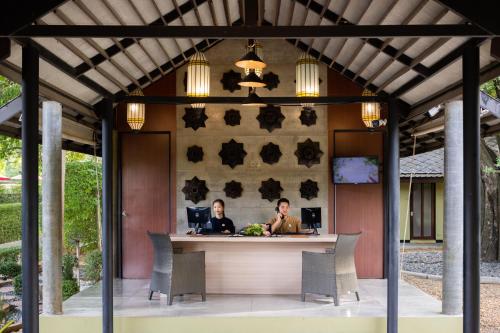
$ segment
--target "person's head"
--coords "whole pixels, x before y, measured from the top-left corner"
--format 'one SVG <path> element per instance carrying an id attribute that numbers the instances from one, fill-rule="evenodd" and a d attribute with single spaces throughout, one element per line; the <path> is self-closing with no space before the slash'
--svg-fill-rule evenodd
<path id="1" fill-rule="evenodd" d="M 278 212 L 285 216 L 287 216 L 289 211 L 290 203 L 288 199 L 284 198 L 280 198 L 277 203 Z"/>
<path id="2" fill-rule="evenodd" d="M 214 212 L 216 216 L 224 216 L 224 201 L 221 199 L 217 199 L 213 201 L 212 206 Z"/>

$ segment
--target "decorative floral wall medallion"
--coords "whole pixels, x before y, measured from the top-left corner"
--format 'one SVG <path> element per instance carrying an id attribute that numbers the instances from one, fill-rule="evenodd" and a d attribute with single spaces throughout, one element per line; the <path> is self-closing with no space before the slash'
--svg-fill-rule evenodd
<path id="1" fill-rule="evenodd" d="M 190 146 L 187 151 L 187 155 L 188 161 L 194 162 L 195 163 L 199 162 L 203 160 L 204 153 L 202 147 L 201 147 L 194 145 L 192 146 Z"/>
<path id="2" fill-rule="evenodd" d="M 231 109 L 230 110 L 226 110 L 225 113 L 224 118 L 226 125 L 233 126 L 235 126 L 240 125 L 241 117 L 240 112 L 239 110 Z"/>
<path id="3" fill-rule="evenodd" d="M 185 185 L 182 190 L 185 195 L 185 200 L 189 200 L 196 204 L 201 201 L 206 199 L 206 195 L 209 190 L 206 185 L 205 180 L 200 180 L 196 176 L 190 180 L 185 180 Z"/>
<path id="4" fill-rule="evenodd" d="M 279 77 L 278 75 L 273 73 L 274 72 L 270 72 L 263 75 L 263 80 L 266 84 L 265 88 L 271 91 L 272 90 L 278 87 L 278 86 L 280 82 Z"/>
<path id="5" fill-rule="evenodd" d="M 281 112 L 281 110 L 279 106 L 268 105 L 260 108 L 259 116 L 258 114 L 257 118 L 260 124 L 260 128 L 268 130 L 268 132 L 272 132 L 275 128 L 281 128 L 282 121 L 286 118 Z"/>
<path id="6" fill-rule="evenodd" d="M 191 108 L 185 108 L 185 113 L 183 117 L 181 118 L 184 120 L 185 124 L 185 128 L 191 128 L 196 131 L 197 129 L 201 127 L 205 127 L 205 122 L 208 118 L 205 113 L 205 109 Z"/>
<path id="7" fill-rule="evenodd" d="M 222 165 L 228 165 L 232 168 L 234 168 L 238 165 L 243 165 L 244 159 L 247 154 L 243 147 L 243 143 L 239 143 L 232 139 L 228 142 L 222 144 L 222 148 L 219 154 L 222 160 Z"/>
<path id="8" fill-rule="evenodd" d="M 231 93 L 235 91 L 236 90 L 241 90 L 241 86 L 238 83 L 242 80 L 241 73 L 237 72 L 236 72 L 231 69 L 230 71 L 223 73 L 223 78 L 219 81 L 221 82 L 223 86 L 223 90 L 227 90 L 231 92 Z"/>
<path id="9" fill-rule="evenodd" d="M 261 188 L 260 186 L 259 191 L 261 194 L 261 198 L 269 200 L 271 202 L 280 198 L 281 197 L 281 193 L 283 189 L 280 184 L 280 181 L 276 181 L 272 178 L 267 179 L 269 180 L 263 181 L 261 183 Z"/>
<path id="10" fill-rule="evenodd" d="M 297 156 L 299 165 L 305 165 L 309 168 L 314 164 L 320 164 L 320 159 L 323 154 L 319 146 L 319 142 L 313 142 L 310 138 L 305 141 L 297 144 L 297 149 L 294 154 Z"/>
<path id="11" fill-rule="evenodd" d="M 317 116 L 315 110 L 309 107 L 304 107 L 301 112 L 301 114 L 299 118 L 301 120 L 301 124 L 307 126 L 315 125 L 316 124 Z"/>
<path id="12" fill-rule="evenodd" d="M 301 182 L 300 190 L 301 196 L 301 198 L 306 198 L 304 199 L 310 200 L 317 197 L 319 192 L 318 183 L 309 179 L 307 181 L 303 182 Z"/>
<path id="13" fill-rule="evenodd" d="M 241 182 L 237 182 L 233 180 L 230 182 L 226 182 L 225 184 L 224 191 L 227 197 L 232 198 L 236 198 L 241 197 L 243 189 L 242 186 Z"/>
<path id="14" fill-rule="evenodd" d="M 269 143 L 264 146 L 263 146 L 261 150 L 260 155 L 264 163 L 271 164 L 277 163 L 282 155 L 279 146 L 272 143 Z"/>

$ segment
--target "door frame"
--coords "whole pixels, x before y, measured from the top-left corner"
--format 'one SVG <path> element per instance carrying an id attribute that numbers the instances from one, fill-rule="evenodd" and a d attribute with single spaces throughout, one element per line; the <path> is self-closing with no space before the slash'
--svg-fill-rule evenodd
<path id="1" fill-rule="evenodd" d="M 117 191 L 118 198 L 117 203 L 117 213 L 116 211 L 117 219 L 117 242 L 116 240 L 117 252 L 117 277 L 123 280 L 123 225 L 122 212 L 123 208 L 122 195 L 123 188 L 122 177 L 122 159 L 123 135 L 140 135 L 163 134 L 167 134 L 169 139 L 168 148 L 168 152 L 169 160 L 168 164 L 169 170 L 168 176 L 169 184 L 169 192 L 168 201 L 169 217 L 170 219 L 172 212 L 172 168 L 172 135 L 171 131 L 141 131 L 137 132 L 131 131 L 122 131 L 118 132 L 117 173 L 118 190 Z M 171 231 L 172 226 L 170 222 L 169 229 Z"/>
<path id="2" fill-rule="evenodd" d="M 423 207 L 424 203 L 423 196 L 424 191 L 422 191 L 423 185 L 427 184 L 431 185 L 431 236 L 414 237 L 413 229 L 413 217 L 411 214 L 414 211 L 413 206 L 413 192 L 415 188 L 414 186 L 411 187 L 411 191 L 409 194 L 410 199 L 410 240 L 436 240 L 436 183 L 434 182 L 418 181 L 413 184 L 416 185 L 421 186 L 421 192 L 420 208 L 421 216 L 423 217 Z M 421 232 L 424 226 L 423 218 L 421 222 Z"/>

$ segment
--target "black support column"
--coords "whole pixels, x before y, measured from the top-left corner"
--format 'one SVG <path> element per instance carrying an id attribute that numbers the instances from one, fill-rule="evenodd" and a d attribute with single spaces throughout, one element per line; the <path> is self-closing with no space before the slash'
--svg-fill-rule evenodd
<path id="1" fill-rule="evenodd" d="M 113 333 L 113 261 L 112 206 L 112 178 L 113 154 L 112 150 L 113 110 L 112 102 L 108 99 L 104 99 L 99 105 L 102 116 L 102 168 L 103 172 L 102 185 L 102 236 L 103 242 L 102 246 L 103 252 L 102 258 L 103 270 L 102 292 L 103 312 L 103 333 Z"/>
<path id="2" fill-rule="evenodd" d="M 22 311 L 23 333 L 37 333 L 39 329 L 39 322 L 38 301 L 39 297 L 38 258 L 38 127 L 39 121 L 38 110 L 39 60 L 37 51 L 32 46 L 25 46 L 22 50 L 22 173 L 22 283 L 23 287 L 22 300 Z"/>
<path id="3" fill-rule="evenodd" d="M 388 201 L 388 217 L 389 219 L 387 239 L 388 257 L 387 274 L 387 333 L 398 333 L 398 298 L 399 276 L 400 224 L 399 220 L 400 198 L 399 158 L 399 120 L 400 108 L 397 100 L 391 99 L 389 102 L 388 135 L 387 145 L 388 143 L 387 171 L 388 183 L 387 181 Z"/>
<path id="4" fill-rule="evenodd" d="M 463 333 L 480 333 L 480 223 L 481 219 L 480 210 L 481 195 L 480 190 L 480 120 L 479 97 L 479 49 L 475 47 L 470 47 L 464 50 L 463 59 L 463 100 L 464 170 L 464 268 L 464 296 Z"/>

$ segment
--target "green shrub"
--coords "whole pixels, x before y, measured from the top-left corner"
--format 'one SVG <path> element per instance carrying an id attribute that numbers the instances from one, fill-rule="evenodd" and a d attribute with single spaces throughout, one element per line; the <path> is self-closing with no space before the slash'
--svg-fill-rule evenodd
<path id="1" fill-rule="evenodd" d="M 1 248 L 0 251 L 0 262 L 5 261 L 12 261 L 17 262 L 19 259 L 21 252 L 21 248 L 19 247 L 10 247 L 8 248 Z"/>
<path id="2" fill-rule="evenodd" d="M 3 261 L 5 262 L 0 262 L 0 275 L 1 275 L 7 278 L 13 278 L 18 275 L 19 275 L 21 271 L 21 267 L 17 262 L 11 261 Z"/>
<path id="3" fill-rule="evenodd" d="M 20 274 L 16 276 L 15 276 L 13 280 L 14 293 L 17 295 L 22 295 L 22 275 Z"/>
<path id="4" fill-rule="evenodd" d="M 63 280 L 62 284 L 62 288 L 63 300 L 67 299 L 73 295 L 79 292 L 79 287 L 77 282 L 74 278 L 69 280 Z"/>
<path id="5" fill-rule="evenodd" d="M 77 262 L 77 257 L 69 253 L 67 253 L 63 255 L 62 261 L 63 273 L 62 271 L 63 280 L 70 280 L 74 278 L 73 273 L 73 268 L 76 266 Z"/>
<path id="6" fill-rule="evenodd" d="M 93 250 L 98 248 L 98 220 L 97 205 L 101 203 L 96 200 L 97 187 L 101 187 L 101 163 L 90 161 L 68 161 L 66 165 L 64 208 L 64 216 L 65 220 L 64 227 L 64 244 L 66 248 L 75 249 L 75 244 L 74 240 L 79 240 L 86 250 Z M 96 168 L 97 167 L 98 176 L 96 180 Z"/>
<path id="7" fill-rule="evenodd" d="M 0 244 L 18 240 L 21 239 L 21 203 L 2 203 L 0 206 Z"/>
<path id="8" fill-rule="evenodd" d="M 101 276 L 102 264 L 102 260 L 101 251 L 95 250 L 88 253 L 85 259 L 84 275 L 86 279 L 95 283 L 100 280 Z"/>

